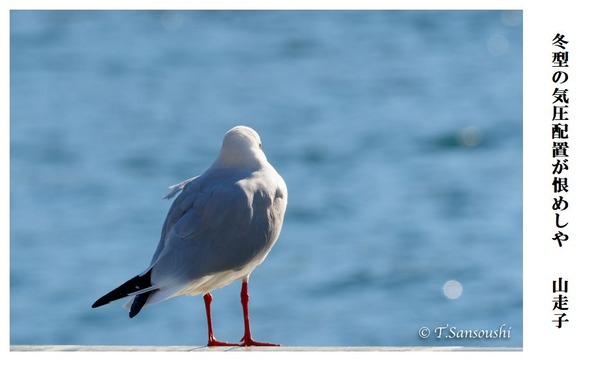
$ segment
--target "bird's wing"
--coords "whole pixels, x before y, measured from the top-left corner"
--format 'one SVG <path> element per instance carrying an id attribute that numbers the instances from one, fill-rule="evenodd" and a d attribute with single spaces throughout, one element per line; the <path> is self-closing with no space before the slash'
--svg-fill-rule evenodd
<path id="1" fill-rule="evenodd" d="M 265 256 L 270 248 L 269 239 L 270 224 L 265 207 L 270 201 L 266 193 L 243 185 L 244 175 L 228 175 L 224 178 L 206 177 L 188 183 L 173 204 L 166 218 L 160 243 L 152 265 L 152 283 L 160 289 L 169 288 L 173 285 L 181 285 L 196 279 L 222 271 L 239 269 L 258 256 Z"/>
<path id="2" fill-rule="evenodd" d="M 193 181 L 200 176 L 196 176 L 191 178 L 190 178 L 180 183 L 170 186 L 169 189 L 172 190 L 163 197 L 165 199 L 170 199 L 172 198 L 185 188 L 189 183 Z"/>

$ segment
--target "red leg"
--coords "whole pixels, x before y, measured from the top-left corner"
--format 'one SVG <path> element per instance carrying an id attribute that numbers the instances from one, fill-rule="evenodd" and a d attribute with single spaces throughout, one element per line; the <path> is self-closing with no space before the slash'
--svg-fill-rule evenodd
<path id="1" fill-rule="evenodd" d="M 241 341 L 241 346 L 282 346 L 279 344 L 269 343 L 253 341 L 250 328 L 249 312 L 248 305 L 249 301 L 248 284 L 247 280 L 242 280 L 241 297 L 241 302 L 243 310 L 244 321 L 244 325 L 245 331 L 244 336 Z"/>
<path id="2" fill-rule="evenodd" d="M 207 346 L 239 346 L 239 344 L 223 342 L 216 340 L 214 337 L 212 325 L 211 306 L 212 300 L 212 296 L 209 292 L 204 295 L 204 299 L 205 305 L 207 318 L 208 334 L 208 342 Z"/>

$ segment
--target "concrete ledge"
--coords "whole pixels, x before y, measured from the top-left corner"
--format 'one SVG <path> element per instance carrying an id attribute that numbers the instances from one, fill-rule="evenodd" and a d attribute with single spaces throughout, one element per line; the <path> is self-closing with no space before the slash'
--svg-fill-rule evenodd
<path id="1" fill-rule="evenodd" d="M 11 345 L 10 351 L 21 352 L 47 352 L 80 351 L 103 352 L 242 352 L 257 351 L 280 352 L 410 352 L 421 351 L 428 352 L 471 351 L 479 352 L 486 351 L 503 351 L 522 352 L 522 347 L 458 347 L 454 346 L 442 347 L 392 347 L 388 346 L 360 347 L 246 347 L 217 347 L 195 346 L 133 346 L 99 345 Z"/>

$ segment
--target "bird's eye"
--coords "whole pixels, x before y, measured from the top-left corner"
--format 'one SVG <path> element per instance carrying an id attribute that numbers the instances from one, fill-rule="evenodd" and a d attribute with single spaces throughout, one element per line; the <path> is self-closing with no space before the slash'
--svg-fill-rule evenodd
<path id="1" fill-rule="evenodd" d="M 259 142 L 259 146 L 262 150 L 262 142 Z"/>

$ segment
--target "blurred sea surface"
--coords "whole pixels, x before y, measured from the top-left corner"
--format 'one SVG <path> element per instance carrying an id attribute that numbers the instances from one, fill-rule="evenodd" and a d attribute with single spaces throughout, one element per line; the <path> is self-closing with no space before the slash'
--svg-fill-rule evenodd
<path id="1" fill-rule="evenodd" d="M 216 159 L 225 131 L 241 123 L 259 131 L 268 158 L 288 183 L 289 203 L 283 231 L 270 256 L 250 277 L 250 311 L 254 336 L 260 340 L 303 346 L 415 345 L 522 346 L 522 16 L 518 11 L 12 11 L 10 53 L 11 86 L 10 177 L 10 344 L 94 344 L 205 345 L 206 322 L 202 297 L 182 297 L 147 307 L 132 320 L 118 303 L 96 309 L 89 307 L 99 297 L 149 266 L 170 201 L 161 199 L 171 185 L 201 173 Z M 243 331 L 238 282 L 214 292 L 214 323 L 217 338 L 237 342 Z M 445 329 L 462 330 L 510 330 L 510 337 L 450 337 Z M 418 336 L 423 326 L 432 332 L 426 339 Z"/>

